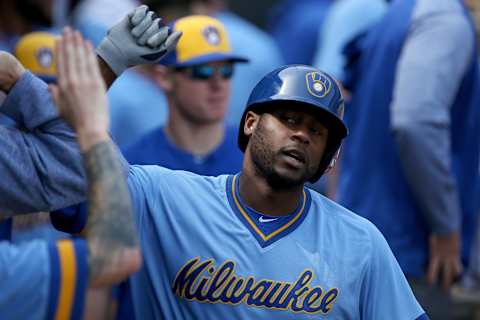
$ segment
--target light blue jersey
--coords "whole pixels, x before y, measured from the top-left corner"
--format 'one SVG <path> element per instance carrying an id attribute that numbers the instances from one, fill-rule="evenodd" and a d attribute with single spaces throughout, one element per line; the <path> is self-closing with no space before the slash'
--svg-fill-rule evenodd
<path id="1" fill-rule="evenodd" d="M 86 243 L 82 240 L 63 240 L 53 243 L 37 240 L 18 246 L 14 246 L 7 242 L 0 242 L 0 319 L 27 319 L 31 320 L 60 319 L 82 319 L 83 309 L 87 284 L 87 250 Z"/>
<path id="2" fill-rule="evenodd" d="M 371 223 L 318 194 L 305 188 L 297 210 L 286 217 L 265 216 L 244 205 L 238 193 L 239 175 L 233 176 L 205 177 L 182 171 L 173 171 L 157 166 L 132 166 L 129 175 L 129 186 L 134 203 L 144 259 L 144 267 L 132 277 L 132 294 L 137 319 L 290 319 L 294 317 L 298 319 L 428 319 L 414 297 L 400 268 L 382 235 Z"/>

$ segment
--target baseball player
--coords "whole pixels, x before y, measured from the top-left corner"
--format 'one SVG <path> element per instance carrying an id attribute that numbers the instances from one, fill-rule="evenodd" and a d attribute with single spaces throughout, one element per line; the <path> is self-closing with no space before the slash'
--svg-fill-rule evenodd
<path id="1" fill-rule="evenodd" d="M 134 144 L 125 149 L 124 156 L 131 164 L 157 164 L 173 169 L 185 170 L 206 175 L 218 175 L 224 173 L 236 173 L 241 169 L 242 154 L 235 145 L 238 128 L 231 124 L 226 124 L 225 118 L 231 90 L 231 79 L 234 74 L 236 63 L 247 62 L 248 60 L 232 52 L 226 30 L 220 21 L 209 16 L 193 15 L 176 20 L 172 26 L 172 30 L 182 32 L 182 37 L 175 49 L 161 61 L 161 65 L 152 66 L 155 80 L 167 97 L 169 110 L 166 124 L 151 131 Z"/>
<path id="2" fill-rule="evenodd" d="M 144 267 L 131 278 L 134 307 L 137 319 L 289 319 L 296 317 L 307 319 L 327 318 L 336 319 L 429 319 L 416 301 L 400 268 L 382 235 L 371 223 L 304 186 L 306 181 L 315 182 L 332 165 L 347 130 L 343 122 L 343 100 L 335 80 L 319 70 L 304 65 L 294 65 L 276 69 L 264 77 L 253 90 L 240 124 L 238 144 L 244 155 L 243 169 L 239 174 L 208 177 L 182 171 L 174 171 L 157 166 L 128 166 L 128 183 L 134 209 L 144 261 Z M 72 167 L 80 161 L 80 153 L 71 151 L 76 147 L 68 138 L 69 128 L 58 127 L 66 131 L 52 134 L 52 144 L 42 149 L 41 153 L 49 154 L 61 150 Z M 35 98 L 49 94 L 33 77 L 29 84 L 23 75 L 9 93 L 9 99 L 28 92 L 32 95 L 32 106 L 45 109 L 54 108 L 49 104 L 40 105 Z M 95 112 L 88 113 L 86 106 L 77 106 L 85 116 L 82 120 L 97 134 L 106 135 L 106 130 L 96 117 Z M 65 196 L 71 199 L 81 198 L 83 183 L 79 183 L 77 193 L 68 188 Z M 78 64 L 75 57 L 65 54 L 63 63 L 67 66 Z M 1 108 L 22 108 L 11 100 Z M 36 204 L 32 201 L 22 202 L 10 202 L 11 206 Z M 69 174 L 77 177 L 77 181 L 85 178 L 72 169 Z M 53 195 L 50 200 L 53 205 L 62 201 Z M 19 111 L 33 120 L 36 114 Z M 109 64 L 108 55 L 103 55 L 105 62 Z M 60 189 L 62 179 L 55 184 Z M 45 194 L 39 186 L 37 192 Z"/>
<path id="3" fill-rule="evenodd" d="M 60 69 L 60 89 L 55 88 L 55 99 L 60 112 L 75 130 L 79 138 L 79 145 L 88 182 L 88 197 L 90 204 L 89 221 L 86 227 L 86 239 L 61 240 L 57 242 L 33 241 L 16 247 L 6 242 L 0 242 L 0 276 L 2 280 L 0 294 L 0 313 L 2 319 L 82 319 L 82 314 L 86 288 L 107 285 L 120 281 L 140 267 L 141 258 L 137 235 L 133 227 L 132 208 L 125 180 L 114 149 L 108 139 L 108 135 L 92 135 L 91 130 L 82 119 L 82 112 L 91 112 L 96 107 L 95 118 L 108 127 L 108 121 L 99 110 L 106 109 L 107 103 L 104 85 L 93 53 L 86 44 L 77 42 L 79 45 L 73 54 L 77 64 L 71 66 L 67 73 L 65 68 Z M 2 52 L 4 62 L 8 60 L 18 64 L 14 57 Z M 64 41 L 72 43 L 72 37 L 68 38 Z M 87 141 L 82 136 L 94 137 Z M 68 85 L 75 82 L 74 87 Z"/>

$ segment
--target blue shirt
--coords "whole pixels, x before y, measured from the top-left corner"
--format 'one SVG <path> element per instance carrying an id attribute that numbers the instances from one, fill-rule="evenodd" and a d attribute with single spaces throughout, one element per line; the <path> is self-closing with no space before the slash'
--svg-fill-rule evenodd
<path id="1" fill-rule="evenodd" d="M 14 246 L 6 242 L 0 242 L 0 279 L 1 283 L 0 300 L 0 313 L 2 319 L 30 319 L 34 320 L 57 319 L 82 319 L 85 296 L 88 280 L 87 257 L 87 249 L 86 242 L 82 240 L 64 240 L 53 243 L 36 240 L 18 246 Z"/>
<path id="2" fill-rule="evenodd" d="M 214 176 L 222 174 L 232 173 L 236 173 L 240 171 L 242 166 L 243 154 L 237 146 L 237 137 L 238 131 L 236 127 L 230 126 L 226 126 L 223 141 L 210 153 L 202 157 L 196 156 L 184 150 L 180 149 L 170 141 L 166 135 L 163 127 L 154 130 L 126 149 L 124 155 L 128 162 L 132 164 L 136 164 L 147 165 L 151 164 L 163 166 L 171 169 L 184 170 L 204 175 L 210 175 Z"/>
<path id="3" fill-rule="evenodd" d="M 306 319 L 315 319 L 326 315 L 334 319 L 419 319 L 426 318 L 422 309 L 416 301 L 400 268 L 382 235 L 372 224 L 316 193 L 305 188 L 297 209 L 287 217 L 275 219 L 250 210 L 244 205 L 237 191 L 239 176 L 205 177 L 182 171 L 173 171 L 156 166 L 131 166 L 128 182 L 134 205 L 144 260 L 143 268 L 130 279 L 137 319 L 290 319 L 296 315 Z"/>

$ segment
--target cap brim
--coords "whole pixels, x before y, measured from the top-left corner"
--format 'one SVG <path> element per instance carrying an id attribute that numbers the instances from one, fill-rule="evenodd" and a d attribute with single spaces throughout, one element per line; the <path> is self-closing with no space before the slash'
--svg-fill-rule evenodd
<path id="1" fill-rule="evenodd" d="M 248 63 L 249 59 L 237 55 L 224 53 L 214 53 L 210 54 L 204 55 L 182 62 L 176 62 L 168 63 L 166 60 L 165 63 L 159 62 L 167 66 L 184 67 L 212 62 L 225 61 L 237 63 Z"/>

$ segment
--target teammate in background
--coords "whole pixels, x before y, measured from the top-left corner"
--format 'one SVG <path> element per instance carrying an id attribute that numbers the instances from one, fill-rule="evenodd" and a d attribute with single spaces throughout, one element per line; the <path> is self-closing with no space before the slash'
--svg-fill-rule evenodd
<path id="1" fill-rule="evenodd" d="M 475 226 L 479 160 L 480 132 L 480 83 L 474 30 L 461 0 L 398 0 L 391 3 L 385 16 L 358 46 L 357 52 L 350 50 L 356 60 L 351 66 L 350 73 L 352 97 L 346 116 L 352 133 L 344 148 L 339 184 L 338 201 L 371 221 L 382 231 L 410 282 L 419 301 L 433 319 L 453 319 L 453 310 L 449 293 L 441 290 L 449 287 L 462 270 L 461 258 L 467 261 Z"/>
<path id="2" fill-rule="evenodd" d="M 343 100 L 334 79 L 314 68 L 298 65 L 279 68 L 269 74 L 254 88 L 240 125 L 238 145 L 245 153 L 242 173 L 209 178 L 182 171 L 174 171 L 157 166 L 129 166 L 128 181 L 145 262 L 143 268 L 131 278 L 135 311 L 138 319 L 164 318 L 169 319 L 201 318 L 216 319 L 238 318 L 243 319 L 288 319 L 295 314 L 307 318 L 316 318 L 320 315 L 346 319 L 428 319 L 414 297 L 395 259 L 383 237 L 372 224 L 303 186 L 306 181 L 316 181 L 331 164 L 347 131 L 341 119 L 343 114 Z M 80 161 L 80 155 L 67 146 L 73 146 L 66 132 L 55 134 L 56 142 L 41 151 L 46 153 L 55 152 L 60 148 L 72 166 Z M 35 98 L 48 93 L 34 81 L 27 83 L 21 77 L 8 95 L 16 96 L 28 92 Z M 27 199 L 9 199 L 11 206 L 35 206 L 34 201 Z M 95 113 L 85 112 L 84 122 L 96 128 Z M 1 108 L 7 111 L 20 106 L 8 100 Z M 32 104 L 43 110 L 50 107 L 33 99 Z M 66 197 L 75 199 L 81 196 L 69 189 Z M 121 49 L 121 40 L 109 38 L 117 49 Z M 66 56 L 68 65 L 77 63 L 74 56 Z M 118 52 L 113 51 L 114 65 L 120 62 Z M 52 203 L 64 202 L 53 194 Z M 101 56 L 111 66 L 108 53 Z M 35 114 L 21 111 L 23 115 L 35 118 Z M 42 187 L 37 185 L 37 191 L 43 195 Z M 99 124 L 97 128 L 100 132 L 106 129 Z"/>
<path id="3" fill-rule="evenodd" d="M 235 63 L 248 61 L 232 52 L 227 34 L 222 24 L 216 19 L 206 16 L 189 16 L 175 21 L 171 29 L 175 30 L 184 34 L 175 49 L 161 61 L 161 65 L 150 66 L 155 69 L 154 79 L 167 96 L 169 112 L 166 124 L 147 134 L 124 152 L 126 159 L 132 164 L 152 164 L 164 166 L 168 168 L 186 170 L 205 175 L 215 175 L 239 172 L 241 168 L 242 154 L 236 146 L 237 126 L 225 124 L 225 116 L 230 96 L 231 78 L 234 73 Z"/>
<path id="4" fill-rule="evenodd" d="M 5 242 L 0 242 L 0 274 L 2 278 L 0 308 L 2 319 L 82 319 L 83 302 L 87 286 L 95 287 L 113 284 L 120 281 L 140 268 L 141 262 L 141 255 L 137 236 L 133 225 L 132 208 L 127 187 L 115 149 L 108 136 L 108 115 L 105 89 L 91 45 L 82 41 L 80 35 L 67 31 L 63 40 L 58 42 L 59 66 L 59 87 L 53 88 L 55 100 L 60 113 L 76 132 L 85 170 L 88 190 L 87 194 L 90 205 L 88 223 L 85 230 L 86 239 L 63 240 L 56 242 L 49 242 L 37 240 L 16 247 Z M 25 72 L 21 64 L 11 54 L 0 52 L 2 65 L 10 65 L 18 77 Z M 94 119 L 95 127 L 85 120 L 85 113 L 90 113 L 90 119 Z M 70 59 L 75 60 L 75 64 L 69 63 Z M 1 138 L 8 139 L 8 135 Z"/>
<path id="5" fill-rule="evenodd" d="M 479 309 L 480 307 L 480 197 L 477 196 L 477 222 L 470 253 L 469 263 L 460 281 L 452 287 L 452 297 L 455 302 L 460 303 L 468 303 Z M 477 50 L 479 45 L 480 33 L 480 3 L 475 0 L 466 0 L 465 3 L 469 10 L 475 23 L 477 40 Z M 478 188 L 476 194 L 480 195 L 480 179 L 479 179 Z M 480 176 L 480 165 L 478 171 L 478 175 Z"/>

